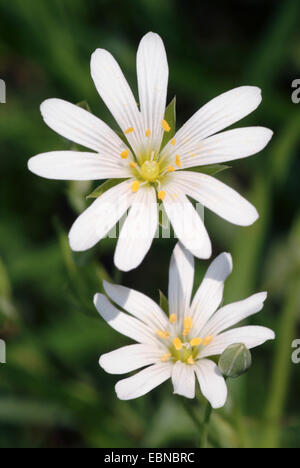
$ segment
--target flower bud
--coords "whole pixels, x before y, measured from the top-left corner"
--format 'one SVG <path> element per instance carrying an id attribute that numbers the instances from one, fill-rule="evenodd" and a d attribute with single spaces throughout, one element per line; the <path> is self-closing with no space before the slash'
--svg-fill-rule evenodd
<path id="1" fill-rule="evenodd" d="M 225 350 L 220 357 L 219 361 L 218 366 L 223 375 L 227 377 L 234 378 L 238 377 L 247 371 L 250 367 L 252 362 L 251 353 L 244 344 L 240 343 L 236 343 L 229 346 Z"/>

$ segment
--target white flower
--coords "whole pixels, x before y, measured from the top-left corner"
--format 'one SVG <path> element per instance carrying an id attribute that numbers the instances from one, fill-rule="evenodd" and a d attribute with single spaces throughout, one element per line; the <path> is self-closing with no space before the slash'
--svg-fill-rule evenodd
<path id="1" fill-rule="evenodd" d="M 137 72 L 139 96 L 139 108 L 127 82 L 118 64 L 108 51 L 98 48 L 91 57 L 91 73 L 98 92 L 114 117 L 127 140 L 128 145 L 102 121 L 87 111 L 60 99 L 49 99 L 42 103 L 41 112 L 45 121 L 51 128 L 64 137 L 95 152 L 58 151 L 37 155 L 29 160 L 29 169 L 36 174 L 46 178 L 72 180 L 125 179 L 101 196 L 78 218 L 72 227 L 69 237 L 71 248 L 76 251 L 82 251 L 90 248 L 106 235 L 127 210 L 131 209 L 120 234 L 115 254 L 115 265 L 126 272 L 140 264 L 150 247 L 158 225 L 158 200 L 162 202 L 176 235 L 192 254 L 200 258 L 209 258 L 211 254 L 211 243 L 203 223 L 187 196 L 191 197 L 229 222 L 244 226 L 252 224 L 258 217 L 256 209 L 236 192 L 218 180 L 205 174 L 185 170 L 193 167 L 223 162 L 246 157 L 261 151 L 271 139 L 272 131 L 262 127 L 248 127 L 217 133 L 238 121 L 256 109 L 262 100 L 259 87 L 243 86 L 222 94 L 198 110 L 164 147 L 161 146 L 164 133 L 170 131 L 169 123 L 164 120 L 168 78 L 168 65 L 163 42 L 157 34 L 149 33 L 141 40 L 137 54 Z"/>
<path id="2" fill-rule="evenodd" d="M 126 346 L 101 356 L 99 363 L 105 371 L 114 374 L 123 374 L 148 366 L 134 375 L 118 382 L 116 386 L 117 397 L 124 400 L 140 397 L 171 377 L 175 393 L 191 398 L 195 397 L 195 375 L 198 381 L 202 392 L 214 408 L 222 407 L 226 403 L 227 391 L 225 381 L 216 364 L 207 357 L 221 354 L 230 344 L 242 343 L 249 349 L 260 345 L 267 340 L 274 339 L 274 331 L 260 326 L 245 326 L 229 330 L 228 329 L 242 320 L 260 311 L 267 294 L 263 291 L 244 300 L 227 305 L 217 310 L 222 301 L 224 282 L 232 269 L 232 262 L 230 254 L 224 253 L 218 256 L 211 264 L 202 282 L 193 299 L 191 300 L 194 276 L 194 258 L 179 242 L 175 248 L 171 260 L 169 276 L 169 318 L 156 303 L 146 296 L 132 289 L 104 282 L 104 288 L 111 300 L 128 313 L 121 312 L 102 294 L 96 294 L 94 300 L 95 306 L 103 318 L 117 331 L 135 340 L 138 344 Z"/>

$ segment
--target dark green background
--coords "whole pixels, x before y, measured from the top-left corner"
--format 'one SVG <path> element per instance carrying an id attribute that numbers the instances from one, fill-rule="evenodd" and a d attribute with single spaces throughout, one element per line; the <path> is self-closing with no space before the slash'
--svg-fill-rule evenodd
<path id="1" fill-rule="evenodd" d="M 231 225 L 206 211 L 206 223 L 213 240 L 214 256 L 224 250 L 232 252 L 235 269 L 226 285 L 225 302 L 241 299 L 254 292 L 268 289 L 269 295 L 265 308 L 252 322 L 274 328 L 278 339 L 253 351 L 253 365 L 247 375 L 230 383 L 230 398 L 227 407 L 213 414 L 209 443 L 216 447 L 300 447 L 300 365 L 291 364 L 291 341 L 300 336 L 299 324 L 300 258 L 299 169 L 300 107 L 291 102 L 291 80 L 300 77 L 299 1 L 193 1 L 151 0 L 122 1 L 86 0 L 0 0 L 0 77 L 7 83 L 7 104 L 0 104 L 1 172 L 0 201 L 0 337 L 7 341 L 7 364 L 0 366 L 0 447 L 192 447 L 200 443 L 197 430 L 183 409 L 181 399 L 172 395 L 171 383 L 167 383 L 147 396 L 131 402 L 118 401 L 113 390 L 118 377 L 107 375 L 98 365 L 99 354 L 130 342 L 110 329 L 97 314 L 92 305 L 93 294 L 101 289 L 101 280 L 106 276 L 158 298 L 158 288 L 167 291 L 169 257 L 176 241 L 156 240 L 145 261 L 137 270 L 122 276 L 113 269 L 112 258 L 115 240 L 105 240 L 91 251 L 74 255 L 69 251 L 66 235 L 72 223 L 85 206 L 89 185 L 46 180 L 33 175 L 27 169 L 27 159 L 37 153 L 68 148 L 69 144 L 45 126 L 39 112 L 39 104 L 48 97 L 60 97 L 75 103 L 86 99 L 93 112 L 114 126 L 114 122 L 95 91 L 89 72 L 90 54 L 98 47 L 110 50 L 119 61 L 131 85 L 136 87 L 135 56 L 139 40 L 149 29 L 159 33 L 165 42 L 170 67 L 169 101 L 176 93 L 178 126 L 203 104 L 220 93 L 241 85 L 257 85 L 263 89 L 263 102 L 258 110 L 239 125 L 263 125 L 273 129 L 275 134 L 268 148 L 258 155 L 232 163 L 232 168 L 218 176 L 242 193 L 257 206 L 261 217 L 253 227 L 243 228 Z M 208 263 L 197 261 L 197 285 Z M 202 403 L 194 402 L 196 410 L 202 411 Z"/>

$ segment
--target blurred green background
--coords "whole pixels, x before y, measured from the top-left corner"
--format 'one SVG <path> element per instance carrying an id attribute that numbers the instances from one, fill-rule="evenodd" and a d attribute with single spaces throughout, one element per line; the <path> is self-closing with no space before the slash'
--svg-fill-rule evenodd
<path id="1" fill-rule="evenodd" d="M 195 447 L 200 438 L 192 420 L 183 410 L 181 399 L 172 395 L 170 382 L 165 384 L 148 395 L 132 402 L 118 402 L 113 389 L 118 377 L 107 375 L 98 365 L 99 355 L 130 341 L 108 328 L 92 306 L 93 293 L 101 290 L 101 280 L 108 277 L 146 293 L 158 301 L 158 287 L 167 293 L 169 257 L 176 240 L 156 240 L 145 261 L 136 271 L 123 275 L 115 271 L 112 262 L 115 241 L 106 239 L 91 251 L 73 255 L 68 247 L 67 232 L 77 215 L 87 204 L 85 197 L 91 189 L 90 184 L 51 181 L 34 176 L 27 169 L 27 159 L 37 153 L 67 148 L 71 145 L 45 126 L 39 112 L 39 104 L 48 97 L 59 97 L 75 103 L 86 99 L 93 112 L 115 127 L 115 123 L 96 93 L 89 72 L 90 55 L 96 47 L 106 48 L 116 56 L 132 86 L 136 87 L 135 57 L 138 41 L 151 29 L 162 36 L 168 53 L 170 76 L 168 100 L 177 95 L 177 121 L 179 126 L 202 105 L 222 92 L 241 85 L 257 85 L 263 89 L 263 101 L 259 109 L 238 125 L 262 125 L 273 129 L 275 134 L 268 148 L 258 155 L 232 163 L 230 169 L 217 176 L 245 195 L 259 210 L 261 219 L 251 228 L 235 227 L 206 211 L 206 223 L 213 240 L 214 256 L 224 250 L 232 252 L 235 268 L 226 285 L 225 302 L 241 299 L 254 292 L 268 289 L 269 295 L 265 308 L 252 322 L 274 328 L 278 339 L 253 351 L 254 364 L 246 375 L 230 383 L 230 398 L 225 408 L 214 413 L 210 431 L 210 444 L 217 447 L 300 447 L 300 366 L 291 363 L 292 340 L 300 337 L 299 323 L 300 283 L 300 231 L 299 192 L 300 107 L 291 102 L 291 80 L 300 77 L 300 35 L 299 24 L 300 2 L 296 0 L 278 1 L 245 0 L 241 1 L 105 0 L 0 0 L 0 77 L 7 83 L 7 104 L 0 104 L 1 172 L 0 199 L 0 337 L 7 342 L 7 364 L 0 364 L 0 447 Z M 197 261 L 197 284 L 208 263 Z M 194 408 L 201 413 L 201 404 L 194 402 Z"/>

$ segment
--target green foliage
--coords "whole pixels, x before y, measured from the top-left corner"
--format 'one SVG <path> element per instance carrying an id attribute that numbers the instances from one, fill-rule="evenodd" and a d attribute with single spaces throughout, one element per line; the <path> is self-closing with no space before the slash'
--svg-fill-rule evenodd
<path id="1" fill-rule="evenodd" d="M 170 140 L 174 137 L 176 130 L 176 97 L 174 97 L 170 103 L 168 105 L 165 112 L 164 119 L 166 120 L 170 127 L 170 131 L 168 132 L 164 132 L 161 148 L 163 148 L 167 143 Z"/>

